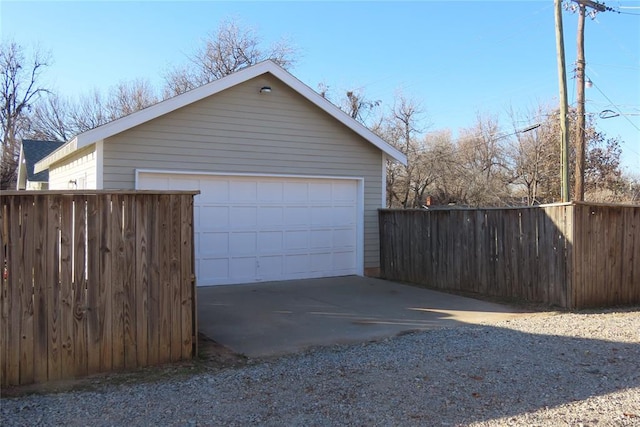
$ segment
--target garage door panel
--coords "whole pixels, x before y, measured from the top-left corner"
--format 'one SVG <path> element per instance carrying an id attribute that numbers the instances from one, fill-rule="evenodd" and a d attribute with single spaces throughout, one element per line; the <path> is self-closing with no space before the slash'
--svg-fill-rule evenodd
<path id="1" fill-rule="evenodd" d="M 298 274 L 302 273 L 309 272 L 310 268 L 310 262 L 308 254 L 299 254 L 295 255 L 287 255 L 285 258 L 285 274 Z"/>
<path id="2" fill-rule="evenodd" d="M 316 253 L 310 255 L 311 271 L 314 272 L 318 272 L 322 273 L 331 271 L 333 269 L 332 262 L 332 255 L 329 251 L 329 253 Z"/>
<path id="3" fill-rule="evenodd" d="M 333 252 L 333 264 L 337 270 L 344 270 L 342 271 L 350 270 L 356 267 L 356 258 L 352 252 Z"/>
<path id="4" fill-rule="evenodd" d="M 197 268 L 196 272 L 198 280 L 204 283 L 220 282 L 228 279 L 229 275 L 229 259 L 225 258 L 200 257 L 197 262 Z"/>
<path id="5" fill-rule="evenodd" d="M 229 275 L 231 279 L 240 279 L 244 280 L 248 279 L 253 280 L 257 275 L 257 268 L 256 257 L 253 256 L 249 257 L 234 257 L 229 260 L 229 267 L 230 273 Z"/>
<path id="6" fill-rule="evenodd" d="M 270 253 L 281 253 L 284 247 L 283 243 L 284 239 L 284 231 L 263 231 L 258 233 L 258 244 L 257 251 L 259 254 Z"/>
<path id="7" fill-rule="evenodd" d="M 237 255 L 254 254 L 257 252 L 257 233 L 253 232 L 238 232 L 236 233 L 229 233 L 229 255 L 233 256 Z"/>
<path id="8" fill-rule="evenodd" d="M 284 199 L 284 186 L 282 182 L 270 181 L 259 181 L 258 184 L 258 188 L 257 201 L 266 203 L 271 204 L 276 203 L 280 204 Z"/>
<path id="9" fill-rule="evenodd" d="M 229 225 L 231 229 L 239 229 L 249 227 L 255 227 L 257 224 L 257 207 L 251 206 L 231 206 L 229 214 Z"/>
<path id="10" fill-rule="evenodd" d="M 203 204 L 212 203 L 229 202 L 229 183 L 225 181 L 210 181 L 204 180 L 204 186 L 202 180 L 199 180 L 197 189 L 201 191 L 200 195 L 196 196 L 198 202 Z M 186 189 L 190 187 L 182 187 Z"/>
<path id="11" fill-rule="evenodd" d="M 331 203 L 332 199 L 332 184 L 330 183 L 313 182 L 309 184 L 309 202 L 320 202 Z"/>
<path id="12" fill-rule="evenodd" d="M 202 229 L 226 229 L 229 225 L 230 212 L 228 207 L 224 206 L 200 206 L 198 210 L 198 215 L 196 223 Z"/>
<path id="13" fill-rule="evenodd" d="M 304 226 L 310 223 L 310 209 L 307 207 L 291 206 L 285 208 L 284 215 L 284 221 L 287 226 L 296 226 L 300 225 Z"/>
<path id="14" fill-rule="evenodd" d="M 255 202 L 257 199 L 257 182 L 252 181 L 238 180 L 231 180 L 229 188 L 230 194 L 228 199 L 232 202 Z"/>
<path id="15" fill-rule="evenodd" d="M 355 213 L 352 206 L 346 206 L 334 206 L 332 209 L 332 223 L 334 226 L 349 225 L 356 225 L 356 218 Z"/>
<path id="16" fill-rule="evenodd" d="M 333 219 L 334 212 L 332 206 L 319 206 L 312 209 L 311 214 L 311 226 L 329 226 L 333 225 L 334 220 Z"/>
<path id="17" fill-rule="evenodd" d="M 353 187 L 350 183 L 346 182 L 335 182 L 333 185 L 333 197 L 332 197 L 334 201 L 343 201 L 356 202 L 357 194 Z"/>
<path id="18" fill-rule="evenodd" d="M 301 249 L 307 249 L 309 246 L 309 235 L 308 231 L 304 230 L 297 230 L 295 231 L 287 231 L 285 234 L 285 251 L 293 251 Z"/>
<path id="19" fill-rule="evenodd" d="M 326 229 L 324 230 L 312 230 L 310 233 L 310 247 L 313 251 L 313 249 L 328 249 L 332 248 L 333 244 L 333 231 L 330 229 Z"/>
<path id="20" fill-rule="evenodd" d="M 353 235 L 353 231 L 350 227 L 346 229 L 338 229 L 333 231 L 333 248 L 351 248 L 355 247 L 355 240 Z"/>
<path id="21" fill-rule="evenodd" d="M 308 202 L 308 184 L 303 182 L 285 182 L 284 187 L 284 202 Z"/>
<path id="22" fill-rule="evenodd" d="M 284 224 L 284 208 L 279 206 L 260 206 L 258 212 L 257 219 L 259 227 L 282 227 Z"/>
<path id="23" fill-rule="evenodd" d="M 225 232 L 201 232 L 196 234 L 198 236 L 196 248 L 198 249 L 198 253 L 203 256 L 227 254 L 230 250 L 229 243 L 229 233 Z"/>
<path id="24" fill-rule="evenodd" d="M 358 180 L 338 179 L 231 176 L 148 173 L 140 172 L 139 177 L 139 189 L 161 189 L 200 190 L 201 194 L 194 198 L 194 242 L 196 274 L 198 285 L 234 284 L 268 280 L 280 280 L 355 274 L 359 274 L 358 259 L 362 242 L 358 243 L 359 203 Z"/>
<path id="25" fill-rule="evenodd" d="M 272 256 L 264 256 L 258 257 L 258 276 L 264 280 L 270 280 L 273 278 L 277 278 L 282 277 L 283 273 L 283 256 L 279 255 Z"/>

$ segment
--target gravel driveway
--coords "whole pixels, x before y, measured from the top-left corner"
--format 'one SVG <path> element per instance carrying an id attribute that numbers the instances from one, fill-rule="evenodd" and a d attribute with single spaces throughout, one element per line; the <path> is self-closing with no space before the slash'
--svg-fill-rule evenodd
<path id="1" fill-rule="evenodd" d="M 2 426 L 31 425 L 174 425 L 179 426 L 202 425 L 367 425 L 462 425 L 495 426 L 509 425 L 576 426 L 640 426 L 640 310 L 618 312 L 542 313 L 493 324 L 433 330 L 360 345 L 325 348 L 270 360 L 254 360 L 242 367 L 218 369 L 149 382 L 101 386 L 97 391 L 80 391 L 2 399 Z"/>

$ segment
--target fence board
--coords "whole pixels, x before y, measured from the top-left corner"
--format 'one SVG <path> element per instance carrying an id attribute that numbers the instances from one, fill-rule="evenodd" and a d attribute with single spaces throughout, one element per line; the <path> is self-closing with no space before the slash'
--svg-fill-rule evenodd
<path id="1" fill-rule="evenodd" d="M 148 225 L 149 229 L 148 233 L 149 237 L 148 243 L 149 263 L 148 308 L 148 338 L 148 364 L 155 365 L 160 362 L 159 354 L 160 326 L 161 322 L 160 313 L 160 302 L 159 293 L 161 288 L 160 275 L 161 250 L 160 239 L 162 231 L 161 222 L 162 224 L 161 213 L 159 206 L 159 196 L 153 196 L 149 197 L 149 221 Z M 152 214 L 155 210 L 156 214 Z"/>
<path id="2" fill-rule="evenodd" d="M 59 237 L 60 221 L 60 200 L 55 196 L 47 196 L 48 206 L 47 231 L 46 229 L 47 241 L 45 252 L 46 256 L 46 280 L 48 281 L 46 292 L 48 342 L 47 345 L 48 372 L 47 379 L 56 380 L 62 378 L 61 349 L 60 308 L 60 275 L 58 262 L 60 255 Z"/>
<path id="3" fill-rule="evenodd" d="M 60 319 L 61 345 L 61 378 L 72 378 L 75 374 L 75 351 L 73 343 L 74 334 L 73 329 L 74 320 L 75 316 L 73 308 L 73 302 L 74 298 L 73 291 L 73 231 L 74 217 L 73 213 L 74 207 L 73 200 L 66 199 L 62 204 L 61 209 L 60 232 Z"/>
<path id="4" fill-rule="evenodd" d="M 195 270 L 194 263 L 195 257 L 193 244 L 191 244 L 193 233 L 193 226 L 190 216 L 193 211 L 193 199 L 182 197 L 180 205 L 181 226 L 180 235 L 180 270 L 181 275 L 180 279 L 181 317 L 181 357 L 184 359 L 194 352 L 193 342 L 198 342 L 194 335 L 197 330 L 197 322 L 195 304 L 195 294 L 192 290 L 195 285 L 193 275 Z M 186 327 L 191 324 L 191 328 Z M 197 347 L 195 352 L 197 355 Z"/>
<path id="5" fill-rule="evenodd" d="M 122 297 L 123 303 L 123 332 L 124 368 L 132 368 L 137 366 L 137 340 L 135 323 L 136 315 L 136 296 L 135 287 L 136 271 L 134 263 L 128 262 L 123 266 L 125 275 L 123 285 L 123 293 Z M 123 227 L 124 239 L 124 260 L 134 259 L 136 252 L 136 211 L 139 206 L 139 201 L 134 197 L 130 195 L 123 195 L 123 211 L 124 223 Z"/>
<path id="6" fill-rule="evenodd" d="M 6 380 L 8 384 L 20 384 L 20 358 L 21 336 L 21 289 L 25 280 L 20 271 L 20 261 L 22 249 L 22 242 L 20 239 L 22 224 L 22 211 L 21 200 L 16 197 L 10 197 L 7 205 L 9 208 L 7 214 L 9 219 L 8 266 L 8 287 L 9 303 L 8 324 L 7 328 L 8 336 L 6 340 L 8 342 L 7 349 L 8 356 L 4 363 L 7 363 L 7 371 Z"/>
<path id="7" fill-rule="evenodd" d="M 520 299 L 571 308 L 636 304 L 640 302 L 640 206 L 621 206 L 575 203 L 517 209 L 379 210 L 381 269 L 384 278 L 424 284 L 438 289 L 471 291 L 486 295 Z"/>
<path id="8" fill-rule="evenodd" d="M 171 246 L 170 265 L 170 278 L 171 292 L 170 297 L 171 313 L 170 328 L 171 326 L 170 355 L 170 361 L 176 361 L 181 359 L 182 349 L 181 322 L 181 294 L 180 271 L 181 233 L 181 205 L 177 196 L 171 195 L 169 204 L 171 211 L 171 230 L 169 242 Z"/>
<path id="9" fill-rule="evenodd" d="M 137 261 L 136 270 L 135 307 L 136 344 L 137 363 L 140 367 L 148 364 L 148 317 L 149 316 L 148 303 L 149 269 L 149 252 L 148 248 L 149 230 L 148 220 L 152 214 L 150 196 L 140 196 L 137 198 L 138 204 L 136 211 L 136 257 Z"/>
<path id="10" fill-rule="evenodd" d="M 99 212 L 99 236 L 98 275 L 97 280 L 99 292 L 99 303 L 101 316 L 99 345 L 97 351 L 99 351 L 100 362 L 99 367 L 100 371 L 108 371 L 112 369 L 113 365 L 113 322 L 112 318 L 113 312 L 113 259 L 116 255 L 112 237 L 113 221 L 112 209 L 114 208 L 110 195 L 99 195 L 101 202 L 101 209 Z"/>
<path id="11" fill-rule="evenodd" d="M 34 378 L 34 365 L 33 356 L 34 341 L 33 284 L 33 279 L 32 272 L 34 257 L 30 255 L 35 253 L 34 236 L 34 231 L 35 224 L 34 220 L 35 214 L 33 204 L 33 198 L 29 198 L 26 203 L 22 205 L 22 220 L 20 238 L 22 241 L 23 250 L 19 260 L 19 272 L 22 276 L 20 291 L 20 307 L 22 311 L 20 325 L 21 334 L 20 355 L 20 377 L 21 381 L 33 382 Z"/>
<path id="12" fill-rule="evenodd" d="M 8 356 L 8 323 L 9 309 L 8 280 L 5 274 L 6 270 L 5 261 L 7 258 L 7 254 L 9 223 L 7 216 L 7 207 L 0 205 L 0 258 L 2 262 L 0 265 L 0 291 L 2 298 L 0 306 L 0 360 L 7 360 Z M 7 367 L 5 363 L 0 363 L 0 385 L 7 379 Z"/>
<path id="13" fill-rule="evenodd" d="M 159 321 L 159 340 L 158 355 L 160 363 L 169 362 L 171 354 L 171 298 L 172 294 L 171 279 L 171 250 L 169 237 L 171 232 L 172 224 L 172 218 L 170 206 L 170 200 L 168 195 L 159 195 L 159 209 L 161 213 L 160 236 L 159 246 L 161 257 L 159 262 L 160 266 L 160 274 L 159 283 L 161 290 L 158 295 L 160 320 Z"/>
<path id="14" fill-rule="evenodd" d="M 102 295 L 103 291 L 100 276 L 100 256 L 87 256 L 87 305 L 89 308 L 86 314 L 87 338 L 87 374 L 99 372 L 101 364 L 101 347 L 100 343 L 103 338 L 102 333 L 102 327 L 105 315 Z M 87 217 L 87 248 L 97 248 L 101 253 L 102 247 L 102 242 L 100 241 L 101 219 L 99 213 L 103 208 L 101 205 L 101 200 L 96 196 L 88 196 L 86 201 Z"/>
<path id="15" fill-rule="evenodd" d="M 34 217 L 33 238 L 35 246 L 34 249 L 36 256 L 33 261 L 33 301 L 34 307 L 33 311 L 34 319 L 33 347 L 34 379 L 35 382 L 41 382 L 46 380 L 48 376 L 48 357 L 42 357 L 39 355 L 47 355 L 48 333 L 49 330 L 47 322 L 48 318 L 46 299 L 47 276 L 46 265 L 46 257 L 51 255 L 46 252 L 47 246 L 47 242 L 48 197 L 43 195 L 34 195 L 33 213 Z"/>
<path id="16" fill-rule="evenodd" d="M 87 311 L 88 307 L 87 303 L 86 286 L 87 247 L 86 242 L 87 236 L 86 223 L 85 219 L 87 210 L 86 199 L 83 195 L 74 196 L 74 217 L 73 244 L 73 280 L 72 284 L 74 321 L 73 326 L 74 363 L 76 370 L 75 372 L 77 376 L 83 376 L 88 374 L 87 365 L 87 354 L 88 350 L 87 333 Z"/>
<path id="17" fill-rule="evenodd" d="M 76 377 L 123 368 L 134 368 L 156 363 L 191 358 L 195 347 L 192 337 L 196 335 L 193 233 L 193 192 L 117 192 L 113 194 L 103 191 L 77 192 L 2 192 L 0 207 L 0 242 L 7 267 L 0 294 L 0 385 L 5 386 Z"/>

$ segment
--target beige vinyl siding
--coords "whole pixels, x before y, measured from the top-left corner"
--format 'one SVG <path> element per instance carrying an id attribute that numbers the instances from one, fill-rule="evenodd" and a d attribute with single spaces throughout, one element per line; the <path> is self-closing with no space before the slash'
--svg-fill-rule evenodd
<path id="1" fill-rule="evenodd" d="M 134 189 L 136 169 L 225 173 L 277 174 L 307 176 L 332 176 L 364 178 L 365 240 L 364 255 L 366 268 L 377 267 L 379 263 L 377 209 L 381 207 L 382 191 L 382 152 L 370 143 L 270 75 L 263 75 L 107 139 L 104 144 L 104 189 Z M 272 87 L 272 93 L 260 94 L 259 90 L 264 84 Z"/>
<path id="2" fill-rule="evenodd" d="M 79 189 L 97 189 L 97 167 L 96 146 L 94 144 L 73 154 L 73 155 L 59 162 L 52 165 L 49 170 L 49 189 L 54 190 Z M 75 186 L 70 182 L 75 182 Z"/>

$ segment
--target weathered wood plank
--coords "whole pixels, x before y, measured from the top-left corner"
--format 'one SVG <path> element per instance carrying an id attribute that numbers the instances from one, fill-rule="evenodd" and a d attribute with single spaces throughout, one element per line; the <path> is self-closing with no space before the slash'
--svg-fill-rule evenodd
<path id="1" fill-rule="evenodd" d="M 124 364 L 125 368 L 133 368 L 137 366 L 137 346 L 136 327 L 135 323 L 136 317 L 136 257 L 136 218 L 137 202 L 136 197 L 129 195 L 123 195 L 124 232 L 124 259 L 127 260 L 124 270 L 123 293 L 122 297 L 123 301 L 123 336 Z"/>
<path id="2" fill-rule="evenodd" d="M 180 278 L 181 272 L 180 265 L 181 255 L 181 217 L 180 196 L 174 195 L 169 195 L 169 207 L 171 211 L 171 223 L 169 244 L 170 246 L 170 276 L 169 280 L 170 290 L 170 311 L 171 317 L 169 326 L 171 330 L 170 337 L 170 361 L 177 361 L 181 359 L 182 352 L 181 295 L 181 282 Z"/>
<path id="3" fill-rule="evenodd" d="M 112 336 L 112 366 L 114 370 L 120 370 L 124 368 L 124 284 L 126 273 L 126 266 L 129 261 L 126 257 L 124 236 L 125 230 L 123 211 L 123 195 L 112 195 L 112 222 L 111 243 L 115 253 L 112 257 L 112 308 L 111 312 Z"/>
<path id="4" fill-rule="evenodd" d="M 87 279 L 87 310 L 86 314 L 87 328 L 87 370 L 89 374 L 100 373 L 101 363 L 101 341 L 103 337 L 103 330 L 105 311 L 102 295 L 104 291 L 102 287 L 103 283 L 100 278 L 100 258 L 99 254 L 101 246 L 100 235 L 102 226 L 100 213 L 103 209 L 100 197 L 88 194 L 86 203 L 87 223 L 86 271 Z"/>
<path id="5" fill-rule="evenodd" d="M 75 348 L 73 344 L 75 315 L 74 314 L 73 267 L 73 241 L 74 207 L 74 200 L 69 197 L 61 198 L 60 220 L 60 304 L 61 368 L 61 378 L 72 378 L 75 374 Z"/>
<path id="6" fill-rule="evenodd" d="M 78 376 L 83 376 L 88 374 L 87 347 L 87 312 L 88 308 L 87 295 L 87 244 L 86 240 L 87 236 L 87 204 L 86 197 L 78 195 L 73 198 L 74 206 L 73 255 L 72 259 L 73 269 L 73 286 L 72 291 L 74 320 L 71 341 L 73 348 L 75 374 Z"/>
<path id="7" fill-rule="evenodd" d="M 98 195 L 101 205 L 101 209 L 99 213 L 99 247 L 94 249 L 99 250 L 96 255 L 99 259 L 97 283 L 99 304 L 101 308 L 100 339 L 98 347 L 100 358 L 100 371 L 106 372 L 111 370 L 113 366 L 113 321 L 112 317 L 113 313 L 113 265 L 112 261 L 115 254 L 112 242 L 112 231 L 113 227 L 112 212 L 114 206 L 111 199 L 111 195 Z"/>
<path id="8" fill-rule="evenodd" d="M 157 365 L 160 360 L 160 333 L 161 327 L 160 304 L 160 290 L 161 286 L 160 277 L 161 247 L 160 233 L 162 232 L 162 226 L 161 213 L 159 205 L 159 196 L 155 195 L 151 195 L 147 201 L 149 211 L 148 236 L 149 271 L 148 294 L 148 313 L 147 322 L 148 328 L 147 345 L 147 359 L 149 365 Z"/>
<path id="9" fill-rule="evenodd" d="M 30 383 L 34 381 L 34 315 L 33 292 L 33 267 L 35 247 L 34 242 L 35 236 L 33 232 L 35 224 L 35 219 L 34 202 L 33 197 L 24 198 L 21 208 L 21 221 L 20 236 L 22 251 L 20 255 L 18 271 L 20 275 L 20 286 L 19 284 L 21 316 L 19 327 L 21 341 L 20 346 L 20 357 L 19 361 L 20 371 L 20 383 Z"/>
<path id="10" fill-rule="evenodd" d="M 171 302 L 172 291 L 171 286 L 171 255 L 170 240 L 172 225 L 172 218 L 170 204 L 170 196 L 166 195 L 159 195 L 160 228 L 159 239 L 160 258 L 159 262 L 160 272 L 160 279 L 158 284 L 159 300 L 159 362 L 163 363 L 171 361 L 171 321 L 172 317 L 171 310 L 172 309 Z"/>
<path id="11" fill-rule="evenodd" d="M 61 208 L 61 198 L 57 195 L 50 195 L 48 198 L 47 239 L 45 253 L 47 256 L 46 270 L 47 286 L 46 293 L 48 340 L 48 380 L 57 380 L 62 378 L 61 345 L 60 313 L 61 309 L 60 298 L 60 273 L 59 269 L 60 249 L 59 240 Z"/>
<path id="12" fill-rule="evenodd" d="M 136 199 L 136 267 L 135 276 L 136 280 L 135 293 L 135 322 L 137 346 L 136 353 L 136 358 L 138 366 L 146 366 L 148 363 L 148 318 L 149 314 L 148 299 L 149 275 L 149 251 L 148 247 L 149 237 L 149 219 L 152 212 L 150 208 L 150 197 L 146 196 L 138 196 Z"/>
<path id="13" fill-rule="evenodd" d="M 8 365 L 6 362 L 8 358 L 9 332 L 9 306 L 8 279 L 6 276 L 6 268 L 5 263 L 8 258 L 9 247 L 9 223 L 7 213 L 8 212 L 7 199 L 3 198 L 0 201 L 0 258 L 2 261 L 0 264 L 0 354 L 0 385 L 7 383 L 7 373 Z"/>
<path id="14" fill-rule="evenodd" d="M 48 313 L 46 300 L 47 276 L 47 258 L 52 255 L 46 252 L 47 247 L 48 215 L 48 195 L 35 195 L 33 209 L 33 227 L 30 231 L 34 243 L 33 272 L 33 328 L 33 366 L 34 372 L 33 382 L 39 382 L 46 381 L 48 377 Z"/>
<path id="15" fill-rule="evenodd" d="M 194 270 L 193 217 L 193 197 L 180 196 L 180 216 L 181 220 L 180 239 L 180 267 L 181 305 L 180 309 L 181 317 L 180 321 L 181 325 L 181 358 L 184 359 L 192 358 L 194 342 L 198 341 L 193 339 L 197 334 L 197 322 L 195 318 L 197 312 L 195 309 L 195 284 L 192 278 Z"/>
<path id="16" fill-rule="evenodd" d="M 22 250 L 20 237 L 22 224 L 21 205 L 21 198 L 12 196 L 8 198 L 8 210 L 7 215 L 9 220 L 8 265 L 8 278 L 7 282 L 8 286 L 8 297 L 9 301 L 8 310 L 8 342 L 6 351 L 7 357 L 6 361 L 7 367 L 6 371 L 7 373 L 5 380 L 7 385 L 15 385 L 20 384 L 20 348 L 21 342 L 20 331 L 20 327 L 22 307 L 20 297 L 22 284 L 24 279 L 20 270 L 20 254 Z"/>

